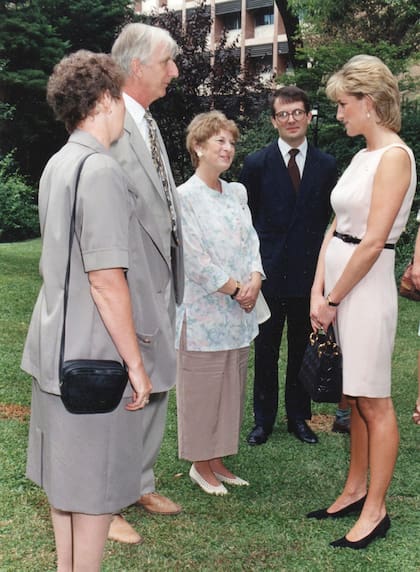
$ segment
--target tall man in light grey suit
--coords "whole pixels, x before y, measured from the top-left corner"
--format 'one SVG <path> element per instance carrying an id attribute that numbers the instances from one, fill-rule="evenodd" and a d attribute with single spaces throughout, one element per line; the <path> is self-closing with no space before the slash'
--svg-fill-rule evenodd
<path id="1" fill-rule="evenodd" d="M 166 90 L 172 79 L 178 77 L 178 70 L 174 60 L 178 51 L 178 46 L 166 30 L 139 23 L 126 25 L 116 40 L 112 49 L 112 55 L 126 73 L 123 95 L 126 106 L 125 126 L 123 136 L 111 147 L 111 152 L 121 165 L 127 176 L 130 194 L 134 203 L 143 243 L 142 258 L 138 263 L 144 270 L 141 279 L 131 283 L 130 287 L 139 291 L 141 301 L 137 323 L 142 323 L 142 331 L 137 333 L 146 370 L 152 382 L 153 388 L 149 403 L 142 412 L 143 455 L 139 462 L 143 465 L 138 504 L 150 513 L 171 515 L 179 513 L 182 507 L 156 492 L 153 468 L 158 455 L 164 432 L 169 390 L 175 383 L 176 359 L 174 344 L 175 304 L 182 301 L 184 282 L 184 272 L 182 254 L 182 241 L 176 188 L 171 171 L 164 143 L 148 109 L 150 104 L 166 94 Z M 111 525 L 109 537 L 114 540 L 131 543 L 141 542 L 141 538 L 121 515 L 115 515 Z M 128 272 L 127 280 L 133 279 Z"/>

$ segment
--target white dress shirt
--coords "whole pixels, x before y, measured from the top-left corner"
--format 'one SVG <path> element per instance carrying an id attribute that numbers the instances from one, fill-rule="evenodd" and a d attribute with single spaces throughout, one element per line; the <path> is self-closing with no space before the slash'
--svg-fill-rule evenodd
<path id="1" fill-rule="evenodd" d="M 126 111 L 130 113 L 144 140 L 146 145 L 150 152 L 150 143 L 149 139 L 148 126 L 145 117 L 145 111 L 144 107 L 130 96 L 124 92 L 122 93 L 126 108 Z"/>
<path id="2" fill-rule="evenodd" d="M 293 147 L 279 137 L 278 142 L 279 149 L 283 157 L 286 166 L 288 165 L 290 158 L 289 150 L 293 148 L 299 149 L 300 152 L 297 154 L 295 158 L 297 166 L 298 166 L 301 178 L 302 178 L 306 157 L 308 145 L 306 137 L 303 142 L 299 147 Z"/>

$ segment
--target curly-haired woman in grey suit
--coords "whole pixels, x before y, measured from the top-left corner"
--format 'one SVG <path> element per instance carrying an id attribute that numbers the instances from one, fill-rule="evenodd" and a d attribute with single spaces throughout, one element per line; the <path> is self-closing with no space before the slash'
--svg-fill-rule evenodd
<path id="1" fill-rule="evenodd" d="M 109 147 L 122 133 L 125 108 L 121 93 L 123 74 L 108 55 L 80 51 L 65 58 L 55 67 L 47 88 L 47 98 L 57 118 L 64 122 L 70 136 L 63 148 L 50 159 L 42 175 L 39 192 L 39 208 L 42 238 L 42 254 L 40 266 L 43 282 L 33 313 L 21 366 L 33 377 L 27 476 L 45 490 L 50 504 L 57 551 L 57 568 L 61 571 L 99 571 L 112 513 L 136 501 L 138 497 L 141 468 L 138 440 L 139 411 L 148 401 L 152 385 L 145 370 L 137 339 L 132 307 L 137 303 L 130 291 L 128 276 L 137 273 L 132 261 L 137 259 L 136 225 L 131 200 L 122 170 L 109 153 Z M 61 401 L 58 374 L 59 343 L 63 319 L 63 293 L 66 268 L 69 231 L 76 173 L 80 164 L 88 156 L 82 170 L 78 189 L 74 246 L 72 252 L 66 334 L 66 359 L 87 358 L 125 361 L 130 382 L 117 409 L 107 414 L 74 415 L 68 412 Z"/>

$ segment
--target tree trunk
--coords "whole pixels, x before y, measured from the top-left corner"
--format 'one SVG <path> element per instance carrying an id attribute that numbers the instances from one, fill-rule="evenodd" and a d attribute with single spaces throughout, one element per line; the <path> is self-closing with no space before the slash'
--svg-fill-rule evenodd
<path id="1" fill-rule="evenodd" d="M 296 60 L 296 48 L 302 45 L 299 29 L 299 19 L 289 8 L 287 0 L 275 0 L 277 6 L 284 23 L 288 41 L 289 52 L 288 54 L 290 62 L 293 67 L 297 67 L 298 63 Z"/>

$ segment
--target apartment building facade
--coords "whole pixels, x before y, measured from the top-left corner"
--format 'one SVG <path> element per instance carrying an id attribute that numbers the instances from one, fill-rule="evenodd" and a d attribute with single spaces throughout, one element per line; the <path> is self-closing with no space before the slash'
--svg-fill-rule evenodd
<path id="1" fill-rule="evenodd" d="M 274 77 L 286 71 L 288 59 L 288 43 L 284 23 L 274 0 L 207 0 L 206 5 L 212 17 L 212 26 L 209 38 L 209 47 L 212 51 L 217 45 L 223 30 L 226 30 L 229 41 L 238 41 L 238 54 L 239 63 L 243 66 L 247 57 L 251 67 L 255 62 L 255 67 L 261 68 L 263 66 L 268 76 Z M 140 0 L 135 2 L 135 11 L 147 14 L 166 8 L 180 13 L 184 22 L 190 11 L 195 9 L 197 5 L 197 0 Z"/>

